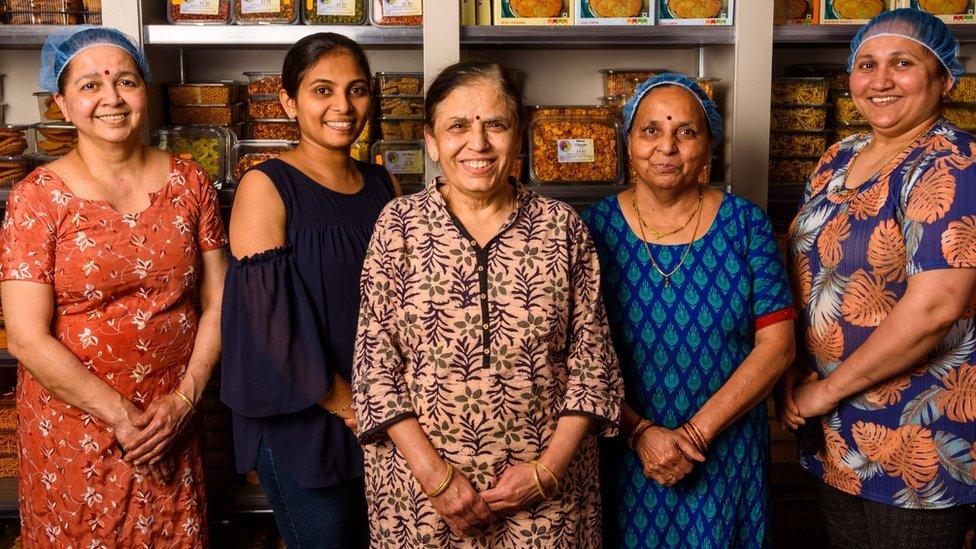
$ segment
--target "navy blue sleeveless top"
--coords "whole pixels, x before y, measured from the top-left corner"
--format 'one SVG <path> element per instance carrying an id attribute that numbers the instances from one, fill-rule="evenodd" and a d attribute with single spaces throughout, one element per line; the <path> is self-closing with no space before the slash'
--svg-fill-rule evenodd
<path id="1" fill-rule="evenodd" d="M 325 487 L 363 475 L 362 453 L 355 436 L 340 419 L 319 407 L 316 402 L 330 390 L 334 374 L 350 381 L 360 299 L 360 272 L 373 227 L 383 207 L 394 197 L 392 182 L 384 167 L 356 162 L 365 184 L 357 193 L 344 194 L 326 188 L 282 160 L 272 159 L 255 167 L 270 178 L 284 203 L 286 214 L 286 245 L 241 259 L 231 258 L 225 281 L 221 323 L 222 329 L 221 399 L 233 410 L 236 463 L 240 473 L 255 468 L 261 440 L 270 447 L 276 458 L 305 487 Z"/>

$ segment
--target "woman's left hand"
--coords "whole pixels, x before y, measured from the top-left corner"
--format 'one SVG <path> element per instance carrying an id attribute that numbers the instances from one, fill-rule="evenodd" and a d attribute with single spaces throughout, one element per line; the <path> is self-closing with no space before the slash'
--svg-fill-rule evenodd
<path id="1" fill-rule="evenodd" d="M 831 396 L 826 388 L 825 380 L 817 379 L 817 374 L 813 373 L 803 382 L 795 386 L 793 394 L 795 403 L 802 417 L 807 418 L 819 416 L 823 415 L 835 409 L 838 405 L 839 401 Z"/>
<path id="2" fill-rule="evenodd" d="M 533 467 L 532 463 L 519 463 L 506 469 L 499 478 L 495 486 L 480 493 L 482 498 L 494 513 L 507 514 L 521 510 L 543 499 L 534 478 Z M 554 493 L 556 489 L 555 481 L 539 466 L 539 479 L 544 489 L 550 494 Z"/>
<path id="3" fill-rule="evenodd" d="M 135 418 L 132 423 L 141 430 L 125 456 L 126 460 L 139 466 L 154 463 L 170 447 L 185 425 L 193 408 L 174 392 L 161 397 L 152 402 L 141 415 Z"/>

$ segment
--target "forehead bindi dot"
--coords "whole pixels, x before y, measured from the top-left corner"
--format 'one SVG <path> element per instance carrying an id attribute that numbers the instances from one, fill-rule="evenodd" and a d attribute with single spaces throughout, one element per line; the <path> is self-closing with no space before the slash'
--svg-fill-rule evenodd
<path id="1" fill-rule="evenodd" d="M 668 121 L 672 120 L 672 116 L 668 115 L 666 118 L 668 119 L 666 120 L 670 120 Z"/>
<path id="2" fill-rule="evenodd" d="M 476 115 L 476 120 L 480 120 L 481 116 L 480 118 L 480 115 Z"/>
<path id="3" fill-rule="evenodd" d="M 110 73 L 111 72 L 107 69 L 105 69 L 104 72 L 105 75 L 109 75 Z"/>

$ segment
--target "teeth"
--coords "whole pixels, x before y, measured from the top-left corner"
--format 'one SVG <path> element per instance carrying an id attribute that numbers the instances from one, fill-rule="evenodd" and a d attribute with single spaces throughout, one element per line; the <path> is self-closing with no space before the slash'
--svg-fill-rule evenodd
<path id="1" fill-rule="evenodd" d="M 328 127 L 336 129 L 345 130 L 349 129 L 353 126 L 352 122 L 329 121 L 325 123 Z"/>
<path id="2" fill-rule="evenodd" d="M 97 117 L 98 118 L 107 121 L 119 121 L 123 119 L 125 115 L 119 114 L 117 115 L 105 115 Z"/>
<path id="3" fill-rule="evenodd" d="M 464 163 L 470 167 L 474 169 L 482 169 L 488 166 L 491 163 L 488 161 L 481 160 L 479 161 L 465 161 Z"/>
<path id="4" fill-rule="evenodd" d="M 885 104 L 890 103 L 898 99 L 898 97 L 888 96 L 886 97 L 876 97 L 871 99 L 873 103 L 880 104 Z"/>

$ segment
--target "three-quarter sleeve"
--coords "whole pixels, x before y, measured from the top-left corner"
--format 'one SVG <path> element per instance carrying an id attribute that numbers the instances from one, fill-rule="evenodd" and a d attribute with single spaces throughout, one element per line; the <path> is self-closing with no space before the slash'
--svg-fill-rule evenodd
<path id="1" fill-rule="evenodd" d="M 599 259 L 589 233 L 583 222 L 573 213 L 570 217 L 570 272 L 572 305 L 569 322 L 569 351 L 567 359 L 568 379 L 565 398 L 560 415 L 573 414 L 589 416 L 600 420 L 599 433 L 604 436 L 614 436 L 618 428 L 624 391 L 623 384 L 601 294 Z"/>
<path id="2" fill-rule="evenodd" d="M 290 246 L 273 249 L 239 260 L 231 256 L 225 279 L 221 318 L 222 351 L 221 364 L 221 399 L 236 412 L 247 417 L 266 417 L 302 411 L 314 405 L 331 389 L 335 368 L 327 359 L 324 328 L 320 326 L 295 263 L 294 255 Z"/>
<path id="3" fill-rule="evenodd" d="M 223 223 L 221 218 L 217 193 L 205 171 L 198 165 L 192 164 L 195 182 L 194 194 L 198 204 L 198 215 L 196 233 L 197 243 L 202 253 L 225 246 L 228 242 Z"/>
<path id="4" fill-rule="evenodd" d="M 361 304 L 354 359 L 352 388 L 360 433 L 360 443 L 378 442 L 384 438 L 386 428 L 404 418 L 416 416 L 403 375 L 405 365 L 397 334 L 395 302 L 398 275 L 402 275 L 403 235 L 398 233 L 394 219 L 399 215 L 394 202 L 387 206 L 377 221 L 365 258 L 361 281 Z"/>
<path id="5" fill-rule="evenodd" d="M 907 268 L 908 277 L 928 270 L 976 267 L 976 187 L 976 165 L 967 157 L 949 155 L 938 159 L 918 178 L 906 183 L 901 196 L 903 215 L 901 229 L 905 243 L 908 261 Z"/>
<path id="6" fill-rule="evenodd" d="M 751 294 L 752 300 L 751 306 L 755 329 L 758 330 L 776 323 L 795 318 L 796 314 L 792 301 L 792 296 L 785 266 L 782 259 L 782 253 L 776 241 L 771 222 L 765 212 L 755 205 L 751 205 L 746 211 L 747 242 L 748 240 L 747 259 L 752 280 Z"/>
<path id="7" fill-rule="evenodd" d="M 31 178 L 15 186 L 8 199 L 6 211 L 2 226 L 2 256 L 0 256 L 0 280 L 26 280 L 53 285 L 54 281 L 56 238 L 56 222 L 51 211 L 50 202 L 53 198 L 45 188 Z"/>

